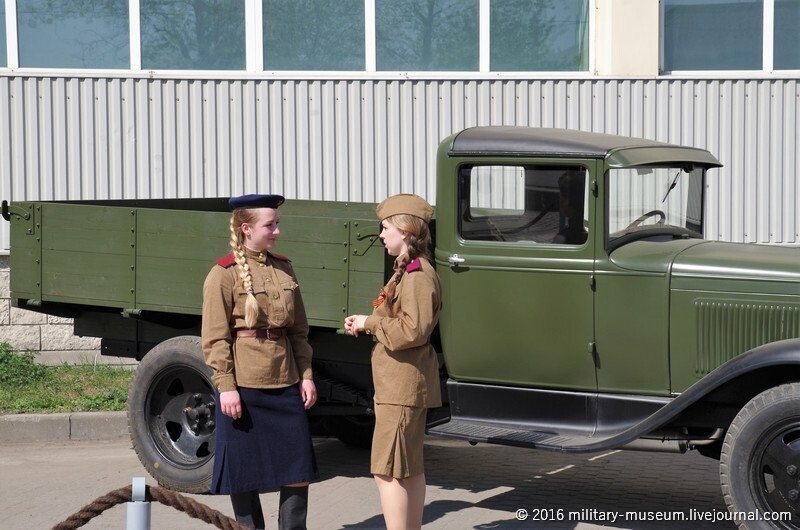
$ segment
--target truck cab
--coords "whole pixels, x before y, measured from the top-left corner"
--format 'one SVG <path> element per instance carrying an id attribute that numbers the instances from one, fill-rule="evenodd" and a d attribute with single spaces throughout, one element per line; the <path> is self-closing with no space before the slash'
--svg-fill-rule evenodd
<path id="1" fill-rule="evenodd" d="M 797 249 L 716 242 L 703 239 L 705 174 L 720 164 L 708 151 L 645 140 L 568 130 L 509 127 L 476 127 L 446 138 L 439 147 L 435 258 L 445 292 L 440 327 L 451 419 L 430 428 L 431 433 L 462 439 L 576 453 L 620 448 L 683 452 L 690 449 L 721 459 L 723 468 L 744 461 L 746 471 L 722 474 L 723 486 L 738 491 L 729 503 L 732 508 L 797 512 L 797 484 L 785 471 L 800 464 L 800 412 L 776 420 L 770 433 L 745 442 L 737 430 L 737 419 L 743 423 L 757 405 L 747 404 L 756 396 L 797 402 L 800 372 L 800 255 Z"/>

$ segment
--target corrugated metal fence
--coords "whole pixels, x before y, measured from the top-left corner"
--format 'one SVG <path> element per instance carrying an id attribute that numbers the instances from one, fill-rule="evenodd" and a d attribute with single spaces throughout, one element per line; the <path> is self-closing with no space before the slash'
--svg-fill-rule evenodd
<path id="1" fill-rule="evenodd" d="M 435 153 L 438 142 L 450 133 L 474 125 L 523 125 L 570 128 L 637 136 L 706 148 L 719 157 L 726 167 L 712 171 L 707 192 L 707 238 L 744 242 L 800 244 L 800 210 L 798 206 L 800 163 L 800 79 L 633 80 L 593 79 L 551 80 L 308 80 L 185 80 L 0 76 L 0 198 L 21 200 L 227 196 L 247 192 L 278 192 L 290 197 L 344 201 L 377 201 L 394 192 L 415 192 L 435 202 Z M 9 249 L 8 225 L 0 227 L 0 253 Z"/>

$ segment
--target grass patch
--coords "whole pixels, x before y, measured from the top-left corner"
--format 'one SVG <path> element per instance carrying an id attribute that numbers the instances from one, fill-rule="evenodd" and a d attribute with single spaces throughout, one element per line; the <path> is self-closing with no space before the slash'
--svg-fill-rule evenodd
<path id="1" fill-rule="evenodd" d="M 103 365 L 72 365 L 46 366 L 35 364 L 33 352 L 16 352 L 7 343 L 0 343 L 0 414 L 73 412 L 88 411 L 114 411 L 125 410 L 128 394 L 128 386 L 134 374 L 133 369 Z"/>

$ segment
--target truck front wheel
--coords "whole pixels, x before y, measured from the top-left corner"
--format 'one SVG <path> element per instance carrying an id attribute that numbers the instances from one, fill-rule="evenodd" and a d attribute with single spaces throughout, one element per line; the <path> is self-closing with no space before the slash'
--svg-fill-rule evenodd
<path id="1" fill-rule="evenodd" d="M 770 528 L 795 529 L 800 528 L 800 383 L 791 383 L 769 389 L 756 396 L 741 409 L 730 426 L 723 445 L 720 461 L 721 489 L 730 512 L 741 512 L 744 517 L 736 521 L 740 528 Z M 767 513 L 767 518 L 774 518 L 780 512 L 791 512 L 791 520 L 747 521 L 748 516 Z"/>
<path id="2" fill-rule="evenodd" d="M 210 368 L 204 363 L 200 338 L 195 336 L 181 336 L 166 340 L 148 352 L 139 365 L 130 387 L 128 402 L 128 424 L 133 446 L 143 465 L 162 487 L 188 493 L 207 493 L 210 487 L 214 450 L 214 411 L 215 403 Z"/>

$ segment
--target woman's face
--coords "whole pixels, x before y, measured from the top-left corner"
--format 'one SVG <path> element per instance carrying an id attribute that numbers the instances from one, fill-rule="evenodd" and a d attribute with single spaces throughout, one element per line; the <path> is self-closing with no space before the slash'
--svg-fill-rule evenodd
<path id="1" fill-rule="evenodd" d="M 254 223 L 242 223 L 241 228 L 244 238 L 244 244 L 247 248 L 257 251 L 269 250 L 275 247 L 276 239 L 280 236 L 279 223 L 279 215 L 277 210 L 272 208 L 258 208 Z"/>
<path id="2" fill-rule="evenodd" d="M 388 220 L 383 220 L 381 223 L 381 231 L 379 236 L 383 242 L 388 254 L 392 256 L 398 256 L 407 251 L 407 242 L 408 234 L 398 228 Z"/>

